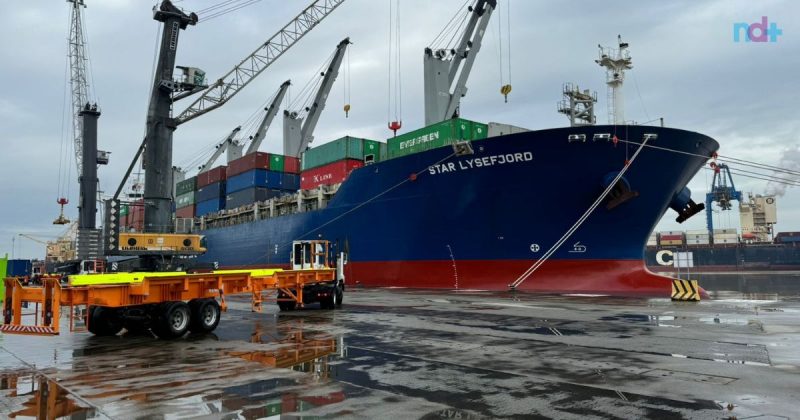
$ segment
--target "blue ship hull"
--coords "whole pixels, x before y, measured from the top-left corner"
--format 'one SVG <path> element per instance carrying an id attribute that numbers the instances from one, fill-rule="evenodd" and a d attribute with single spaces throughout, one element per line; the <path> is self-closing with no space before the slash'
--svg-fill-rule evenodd
<path id="1" fill-rule="evenodd" d="M 298 239 L 326 239 L 332 241 L 335 251 L 348 251 L 347 282 L 371 286 L 382 286 L 503 290 L 557 242 L 602 193 L 606 185 L 633 155 L 646 134 L 658 135 L 641 152 L 624 175 L 624 183 L 639 195 L 609 210 L 602 203 L 561 247 L 519 289 L 532 291 L 617 294 L 668 295 L 671 282 L 646 270 L 643 260 L 644 247 L 651 231 L 702 165 L 718 148 L 718 143 L 705 135 L 677 129 L 643 126 L 595 126 L 531 131 L 471 142 L 475 154 L 457 157 L 450 146 L 373 164 L 354 171 L 324 209 L 205 230 L 208 252 L 200 260 L 218 262 L 223 266 L 256 266 L 288 263 L 291 242 Z M 621 141 L 593 140 L 595 134 L 615 134 Z M 585 141 L 568 141 L 571 134 L 585 134 Z"/>

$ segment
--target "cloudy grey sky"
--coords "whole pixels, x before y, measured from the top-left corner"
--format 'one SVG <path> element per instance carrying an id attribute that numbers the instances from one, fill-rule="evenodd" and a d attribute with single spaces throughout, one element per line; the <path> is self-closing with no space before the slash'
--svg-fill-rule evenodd
<path id="1" fill-rule="evenodd" d="M 796 114 L 800 77 L 800 3 L 788 0 L 738 1 L 556 1 L 498 0 L 501 15 L 511 6 L 512 77 L 513 91 L 507 104 L 499 93 L 500 83 L 496 15 L 470 79 L 468 96 L 462 101 L 463 116 L 474 120 L 504 122 L 535 129 L 562 126 L 567 120 L 554 110 L 564 81 L 599 91 L 599 121 L 606 121 L 604 73 L 595 63 L 597 44 L 612 45 L 620 33 L 629 44 L 635 67 L 625 88 L 627 118 L 641 122 L 664 116 L 667 125 L 700 132 L 720 140 L 722 154 L 776 165 L 786 150 L 800 145 L 800 121 Z M 64 1 L 38 0 L 22 2 L 0 1 L 0 81 L 0 125 L 4 139 L 0 169 L 0 253 L 12 253 L 12 238 L 21 233 L 52 237 L 61 231 L 50 223 L 57 215 L 59 149 L 62 137 L 69 134 L 69 121 L 64 122 L 66 50 L 69 9 Z M 379 139 L 386 138 L 389 0 L 348 0 L 225 107 L 180 127 L 175 136 L 175 162 L 184 162 L 243 122 L 271 96 L 283 80 L 293 79 L 297 93 L 343 37 L 351 36 L 351 117 L 344 117 L 342 79 L 338 81 L 316 131 L 317 144 L 346 134 Z M 153 0 L 87 0 L 86 19 L 93 74 L 93 89 L 103 112 L 99 127 L 101 149 L 112 151 L 112 163 L 100 170 L 101 190 L 113 192 L 142 137 L 158 25 L 152 19 Z M 192 27 L 181 34 L 177 64 L 203 68 L 211 79 L 221 76 L 302 9 L 311 0 L 263 0 L 244 9 Z M 401 0 L 403 128 L 423 126 L 422 75 L 422 49 L 428 45 L 463 1 L 459 0 Z M 757 22 L 763 15 L 784 31 L 775 43 L 733 43 L 733 22 Z M 779 202 L 779 231 L 800 230 L 800 191 L 789 188 Z M 673 222 L 674 216 L 670 211 L 657 229 L 703 229 L 705 221 L 701 214 L 680 226 Z M 26 257 L 43 256 L 43 246 L 18 237 L 15 255 Z M 711 175 L 703 170 L 690 185 L 695 201 L 703 201 Z M 281 126 L 277 121 L 260 150 L 279 152 Z M 743 191 L 764 192 L 766 182 L 739 178 L 736 183 Z M 216 4 L 220 0 L 183 0 L 177 4 L 192 11 Z M 719 227 L 738 227 L 736 211 L 714 216 Z M 76 218 L 77 182 L 72 184 L 68 217 Z"/>

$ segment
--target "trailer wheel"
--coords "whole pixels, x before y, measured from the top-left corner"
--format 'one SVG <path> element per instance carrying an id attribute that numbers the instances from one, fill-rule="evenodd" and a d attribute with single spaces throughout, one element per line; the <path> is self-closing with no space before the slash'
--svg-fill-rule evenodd
<path id="1" fill-rule="evenodd" d="M 338 286 L 331 286 L 329 296 L 324 299 L 320 301 L 320 305 L 321 309 L 325 309 L 332 310 L 336 309 L 341 306 L 341 298 L 342 294 Z"/>
<path id="2" fill-rule="evenodd" d="M 96 306 L 90 307 L 88 312 L 89 320 L 88 329 L 90 333 L 99 336 L 113 336 L 119 333 L 123 327 L 121 320 L 116 315 L 115 311 L 108 308 Z"/>
<path id="3" fill-rule="evenodd" d="M 190 302 L 191 314 L 191 322 L 189 328 L 190 331 L 194 333 L 205 333 L 213 331 L 219 323 L 221 311 L 220 306 L 215 299 L 204 299 Z"/>
<path id="4" fill-rule="evenodd" d="M 167 302 L 161 305 L 159 309 L 159 313 L 153 327 L 153 331 L 159 338 L 166 339 L 171 339 L 181 337 L 188 331 L 191 320 L 191 312 L 189 306 L 184 302 L 179 301 L 175 302 Z"/>

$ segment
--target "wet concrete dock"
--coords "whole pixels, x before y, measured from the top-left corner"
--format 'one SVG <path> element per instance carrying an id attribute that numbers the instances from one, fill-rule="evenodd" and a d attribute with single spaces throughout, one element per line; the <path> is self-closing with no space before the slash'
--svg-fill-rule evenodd
<path id="1" fill-rule="evenodd" d="M 465 291 L 456 292 L 391 289 L 348 289 L 343 308 L 334 312 L 310 309 L 281 314 L 271 305 L 261 314 L 250 312 L 245 298 L 235 298 L 214 334 L 163 342 L 148 335 L 95 338 L 87 333 L 65 333 L 56 337 L 0 336 L 0 417 L 137 418 L 298 418 L 327 417 L 377 419 L 500 418 L 739 418 L 793 418 L 800 412 L 800 279 L 787 277 L 779 295 L 765 290 L 738 292 L 739 279 L 708 279 L 714 299 L 696 303 L 678 303 L 663 299 L 641 299 L 592 296 L 553 296 Z"/>

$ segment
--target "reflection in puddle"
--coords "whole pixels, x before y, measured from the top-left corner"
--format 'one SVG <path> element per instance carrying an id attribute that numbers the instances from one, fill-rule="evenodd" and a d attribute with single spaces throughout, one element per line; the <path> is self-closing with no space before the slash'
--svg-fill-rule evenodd
<path id="1" fill-rule="evenodd" d="M 30 418 L 35 419 L 77 418 L 85 419 L 90 418 L 96 418 L 94 410 L 79 403 L 67 392 L 54 381 L 27 371 L 26 373 L 13 373 L 0 375 L 0 395 L 4 401 L 1 413 L 9 418 L 20 419 Z"/>

